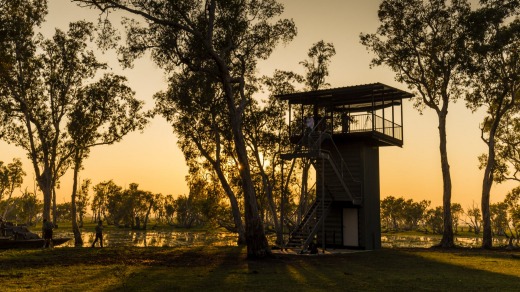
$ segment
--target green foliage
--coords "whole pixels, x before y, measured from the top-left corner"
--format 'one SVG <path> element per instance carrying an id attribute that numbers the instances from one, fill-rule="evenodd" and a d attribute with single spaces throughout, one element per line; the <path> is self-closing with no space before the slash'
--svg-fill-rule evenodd
<path id="1" fill-rule="evenodd" d="M 36 194 L 26 191 L 23 191 L 21 196 L 14 197 L 9 200 L 0 201 L 0 209 L 4 209 L 3 216 L 4 220 L 14 222 L 18 224 L 26 224 L 29 226 L 31 226 L 41 219 L 42 209 L 42 202 L 37 198 Z"/>
<path id="2" fill-rule="evenodd" d="M 56 222 L 69 222 L 72 220 L 71 211 L 72 207 L 70 202 L 64 202 L 66 203 L 57 204 L 55 218 L 56 216 Z"/>
<path id="3" fill-rule="evenodd" d="M 469 225 L 471 231 L 471 228 L 476 235 L 480 234 L 482 224 L 482 220 L 481 211 L 473 202 L 473 206 L 467 209 L 467 211 L 465 212 L 467 220 L 465 220 L 466 224 Z M 493 222 L 498 225 L 500 220 L 497 218 L 492 220 L 494 221 Z M 493 213 L 493 207 L 492 209 L 492 215 Z"/>
<path id="4" fill-rule="evenodd" d="M 0 160 L 0 201 L 2 201 L 6 195 L 8 201 L 10 199 L 15 189 L 19 188 L 23 182 L 23 178 L 26 174 L 23 169 L 21 159 L 15 158 L 11 164 L 10 162 L 7 166 Z"/>
<path id="5" fill-rule="evenodd" d="M 91 205 L 91 209 L 94 215 L 94 220 L 92 221 L 106 220 L 108 211 L 108 196 L 116 196 L 122 191 L 121 187 L 116 185 L 112 180 L 109 181 L 101 182 L 93 187 L 94 195 L 93 200 Z"/>
<path id="6" fill-rule="evenodd" d="M 505 200 L 504 198 L 504 203 L 507 204 L 508 218 L 508 225 L 511 236 L 517 239 L 517 243 L 520 238 L 520 187 L 517 187 L 507 194 Z"/>
<path id="7" fill-rule="evenodd" d="M 491 217 L 493 233 L 498 236 L 504 236 L 509 228 L 509 225 L 507 211 L 508 207 L 506 202 L 499 202 L 498 203 L 492 204 L 490 206 Z"/>
<path id="8" fill-rule="evenodd" d="M 443 233 L 443 226 L 444 228 L 443 219 L 443 211 L 442 207 L 439 206 L 434 209 L 431 209 L 427 210 L 426 215 L 425 223 L 426 227 L 434 233 L 441 234 Z"/>
<path id="9" fill-rule="evenodd" d="M 331 59 L 336 53 L 335 49 L 332 43 L 326 43 L 322 40 L 312 45 L 308 52 L 309 59 L 304 61 L 300 62 L 306 69 L 306 86 L 309 91 L 313 91 L 325 88 L 331 85 L 325 82 L 325 78 L 329 75 L 328 68 Z"/>
<path id="10" fill-rule="evenodd" d="M 520 3 L 515 0 L 494 0 L 492 1 L 481 1 L 482 6 L 468 16 L 466 26 L 469 38 L 467 44 L 469 51 L 465 71 L 468 76 L 467 85 L 470 90 L 466 97 L 467 105 L 474 111 L 480 108 L 484 109 L 486 114 L 481 126 L 481 137 L 487 148 L 487 152 L 479 157 L 480 167 L 484 169 L 482 197 L 483 229 L 483 246 L 488 248 L 492 247 L 492 229 L 490 205 L 490 198 L 491 186 L 495 181 L 501 182 L 508 178 L 510 168 L 514 170 L 516 177 L 515 162 L 515 150 L 511 151 L 510 142 L 518 141 L 518 132 L 514 132 L 514 125 L 518 123 L 520 110 L 520 68 L 518 47 L 520 46 Z"/>
<path id="11" fill-rule="evenodd" d="M 401 230 L 417 230 L 426 223 L 424 223 L 427 209 L 431 203 L 428 201 L 415 202 L 411 199 L 405 201 L 403 197 L 397 198 L 390 196 L 383 199 L 380 204 L 382 227 L 388 230 L 398 231 Z"/>

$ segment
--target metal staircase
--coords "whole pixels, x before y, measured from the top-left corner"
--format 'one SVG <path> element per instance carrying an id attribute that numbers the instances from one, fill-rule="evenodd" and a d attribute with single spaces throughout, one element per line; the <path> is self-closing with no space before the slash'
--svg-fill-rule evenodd
<path id="1" fill-rule="evenodd" d="M 301 248 L 302 251 L 307 248 L 314 238 L 318 231 L 319 227 L 328 214 L 332 200 L 326 200 L 323 205 L 321 200 L 315 200 L 309 209 L 299 225 L 290 233 L 289 240 L 284 247 L 289 248 Z"/>
<path id="2" fill-rule="evenodd" d="M 311 132 L 304 134 L 292 153 L 282 155 L 282 159 L 293 159 L 293 164 L 291 167 L 291 172 L 294 165 L 294 159 L 299 158 L 306 158 L 310 159 L 318 175 L 323 175 L 322 181 L 324 184 L 325 194 L 321 196 L 317 195 L 313 203 L 304 216 L 301 222 L 290 232 L 289 239 L 285 246 L 288 248 L 301 248 L 301 252 L 305 251 L 314 239 L 321 225 L 324 221 L 329 213 L 331 205 L 335 201 L 349 201 L 356 205 L 362 204 L 362 198 L 358 196 L 353 195 L 348 186 L 346 181 L 347 177 L 352 183 L 361 183 L 355 180 L 350 173 L 347 166 L 333 140 L 330 134 L 326 132 L 314 131 L 318 125 Z M 320 147 L 325 140 L 330 140 L 333 146 L 331 150 L 335 152 L 333 157 L 330 150 L 325 150 Z"/>

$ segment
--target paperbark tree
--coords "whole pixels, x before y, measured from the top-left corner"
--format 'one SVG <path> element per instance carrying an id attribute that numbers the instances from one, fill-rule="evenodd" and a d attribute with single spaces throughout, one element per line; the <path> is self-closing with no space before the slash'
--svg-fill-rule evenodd
<path id="1" fill-rule="evenodd" d="M 207 79 L 202 75 L 195 73 L 185 72 L 181 74 L 173 74 L 170 80 L 169 89 L 165 92 L 161 92 L 153 96 L 156 102 L 156 111 L 164 117 L 172 126 L 179 139 L 178 144 L 182 151 L 189 166 L 191 175 L 195 174 L 199 168 L 210 168 L 217 176 L 222 188 L 228 197 L 239 244 L 245 244 L 245 231 L 236 192 L 232 182 L 234 177 L 238 176 L 238 171 L 232 155 L 232 147 L 233 141 L 228 120 L 227 108 L 218 83 Z"/>
<path id="2" fill-rule="evenodd" d="M 253 74 L 258 60 L 268 58 L 277 43 L 291 40 L 296 33 L 294 23 L 288 19 L 273 20 L 283 12 L 283 6 L 274 0 L 220 1 L 216 0 L 155 1 L 72 0 L 82 5 L 95 8 L 105 12 L 116 10 L 126 12 L 143 18 L 147 25 L 142 27 L 134 21 L 127 22 L 128 46 L 123 51 L 123 61 L 130 62 L 151 48 L 154 61 L 168 72 L 172 72 L 181 65 L 190 71 L 204 73 L 208 78 L 220 83 L 228 113 L 228 122 L 231 127 L 235 154 L 237 158 L 244 197 L 245 231 L 248 258 L 262 257 L 270 253 L 259 213 L 256 194 L 251 176 L 250 166 L 242 129 L 245 108 L 249 101 L 246 92 L 248 77 Z"/>
<path id="3" fill-rule="evenodd" d="M 25 124 L 31 131 L 35 131 L 30 119 L 26 119 L 26 123 L 17 123 L 19 117 L 22 121 L 26 118 L 30 118 L 30 109 L 40 93 L 40 86 L 37 74 L 40 66 L 36 56 L 36 42 L 34 27 L 40 26 L 47 12 L 46 1 L 28 1 L 16 0 L 2 3 L 2 12 L 0 16 L 0 96 L 0 110 L 2 118 L 1 128 L 2 138 L 8 142 L 15 142 L 10 140 L 23 131 Z M 47 165 L 43 172 L 37 171 L 37 181 L 42 183 L 49 182 L 50 167 Z M 49 188 L 45 195 L 46 210 L 50 210 L 50 204 L 51 194 Z M 29 151 L 35 141 L 24 141 Z M 37 162 L 36 152 L 31 158 L 33 164 Z M 42 131 L 45 129 L 41 128 L 35 130 Z M 49 211 L 45 214 L 49 216 Z"/>
<path id="4" fill-rule="evenodd" d="M 417 92 L 419 96 L 416 100 L 416 106 L 420 109 L 428 107 L 435 111 L 438 117 L 439 147 L 443 184 L 443 235 L 440 243 L 441 247 L 450 247 L 454 246 L 451 210 L 452 184 L 447 149 L 446 127 L 449 103 L 461 97 L 463 87 L 462 82 L 464 77 L 462 69 L 462 65 L 469 51 L 465 45 L 467 37 L 464 28 L 463 23 L 470 11 L 470 6 L 466 0 L 452 0 L 448 5 L 446 0 L 386 0 L 381 3 L 378 14 L 381 24 L 375 34 L 361 34 L 361 43 L 377 55 L 372 61 L 372 66 L 385 64 L 395 72 L 397 81 L 406 83 L 409 87 Z"/>
<path id="5" fill-rule="evenodd" d="M 520 45 L 520 20 L 516 19 L 510 22 L 511 17 L 520 15 L 520 1 L 502 0 L 482 0 L 483 7 L 473 13 L 468 22 L 468 28 L 471 38 L 471 48 L 473 52 L 468 68 L 470 76 L 469 85 L 473 91 L 466 97 L 468 106 L 473 110 L 485 107 L 486 115 L 481 130 L 481 137 L 487 147 L 487 153 L 481 157 L 481 168 L 484 168 L 482 187 L 481 207 L 483 220 L 483 235 L 482 248 L 492 248 L 492 233 L 490 203 L 490 192 L 494 181 L 502 178 L 494 175 L 502 170 L 497 162 L 497 137 L 513 116 L 520 111 L 520 53 L 518 49 Z"/>
<path id="6" fill-rule="evenodd" d="M 75 164 L 76 171 L 78 171 L 89 147 L 100 144 L 109 144 L 120 140 L 122 136 L 143 123 L 139 111 L 141 103 L 132 98 L 133 92 L 124 84 L 125 78 L 112 75 L 104 75 L 100 81 L 84 85 L 92 80 L 99 71 L 107 68 L 106 64 L 97 61 L 93 51 L 88 49 L 89 43 L 93 40 L 96 30 L 91 23 L 83 22 L 70 23 L 67 33 L 57 29 L 52 39 L 45 39 L 40 35 L 34 37 L 33 28 L 41 23 L 45 14 L 46 1 L 13 1 L 6 4 L 6 15 L 2 14 L 3 32 L 0 36 L 2 44 L 0 54 L 5 57 L 0 68 L 0 110 L 10 118 L 10 122 L 2 125 L 5 133 L 4 139 L 26 150 L 34 168 L 37 182 L 44 195 L 44 203 L 43 216 L 49 219 L 51 202 L 58 179 L 62 176 L 71 164 Z M 103 134 L 90 132 L 100 127 L 106 127 Z M 77 173 L 75 173 L 74 190 L 77 185 Z"/>
<path id="7" fill-rule="evenodd" d="M 75 245 L 79 247 L 83 244 L 77 218 L 77 206 L 76 202 L 78 187 L 78 175 L 84 161 L 88 156 L 91 148 L 95 146 L 108 145 L 121 141 L 125 135 L 137 129 L 142 130 L 147 123 L 146 114 L 142 112 L 143 102 L 134 98 L 134 93 L 126 84 L 126 78 L 106 73 L 99 81 L 79 89 L 77 93 L 77 100 L 68 112 L 68 121 L 67 128 L 70 139 L 68 146 L 72 154 L 73 168 L 74 168 L 72 193 L 71 197 L 72 203 L 72 226 L 75 237 Z"/>

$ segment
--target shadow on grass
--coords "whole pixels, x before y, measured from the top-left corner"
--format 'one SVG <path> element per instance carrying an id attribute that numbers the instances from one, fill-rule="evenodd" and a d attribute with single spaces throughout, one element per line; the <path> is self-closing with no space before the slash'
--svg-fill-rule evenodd
<path id="1" fill-rule="evenodd" d="M 458 250 L 444 251 L 422 249 L 392 250 L 388 249 L 370 252 L 311 256 L 279 255 L 265 260 L 249 261 L 245 260 L 245 252 L 236 249 L 208 265 L 171 266 L 167 270 L 151 266 L 131 274 L 126 286 L 114 287 L 114 291 L 124 290 L 137 291 L 159 291 L 170 290 L 193 291 L 341 291 L 349 290 L 358 291 L 402 291 L 408 289 L 427 291 L 442 291 L 453 290 L 476 291 L 488 290 L 497 291 L 517 291 L 520 284 L 520 261 L 502 253 L 470 251 L 466 252 Z M 513 275 L 508 275 L 494 269 L 495 263 L 486 259 L 493 258 L 505 265 L 512 265 Z M 477 259 L 478 264 L 461 260 L 461 256 Z"/>
<path id="2" fill-rule="evenodd" d="M 408 289 L 428 291 L 462 290 L 467 291 L 517 291 L 520 284 L 520 264 L 519 253 L 463 249 L 440 250 L 434 249 L 385 249 L 368 252 L 322 255 L 276 255 L 268 259 L 253 261 L 246 260 L 246 251 L 243 247 L 201 248 L 180 249 L 164 248 L 97 249 L 78 249 L 26 252 L 0 252 L 0 266 L 5 268 L 0 276 L 18 277 L 12 281 L 22 282 L 30 278 L 31 270 L 52 267 L 58 277 L 74 277 L 73 272 L 93 264 L 96 268 L 81 277 L 81 287 L 93 288 L 99 283 L 105 283 L 103 291 L 285 291 L 343 291 L 347 290 L 362 291 L 402 291 Z M 11 269 L 11 274 L 1 275 Z"/>

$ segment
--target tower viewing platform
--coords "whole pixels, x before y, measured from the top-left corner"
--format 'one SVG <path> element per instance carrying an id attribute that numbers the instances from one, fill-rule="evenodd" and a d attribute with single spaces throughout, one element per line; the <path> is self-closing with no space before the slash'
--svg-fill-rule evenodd
<path id="1" fill-rule="evenodd" d="M 276 96 L 289 103 L 289 137 L 294 146 L 289 152 L 281 154 L 282 159 L 292 161 L 288 172 L 290 177 L 297 160 L 313 165 L 314 172 L 304 167 L 301 177 L 302 182 L 315 181 L 315 187 L 310 191 L 302 187 L 299 198 L 310 198 L 308 204 L 303 200 L 299 203 L 305 215 L 297 218 L 285 247 L 298 247 L 305 251 L 313 242 L 324 247 L 342 247 L 366 249 L 377 249 L 381 247 L 380 208 L 379 146 L 403 146 L 403 99 L 412 98 L 413 94 L 379 83 L 280 95 Z M 288 176 L 284 181 L 291 181 Z"/>
<path id="2" fill-rule="evenodd" d="M 290 134 L 292 142 L 296 144 L 302 137 L 308 126 L 306 119 L 313 118 L 312 123 L 318 131 L 325 131 L 331 134 L 335 141 L 362 140 L 369 141 L 376 146 L 403 146 L 403 121 L 402 100 L 413 97 L 413 94 L 403 91 L 381 83 L 369 84 L 297 93 L 278 95 L 279 99 L 288 101 L 289 105 Z"/>

